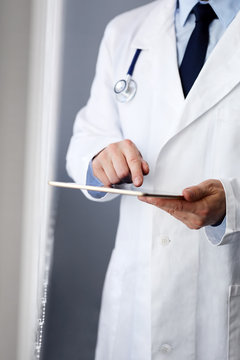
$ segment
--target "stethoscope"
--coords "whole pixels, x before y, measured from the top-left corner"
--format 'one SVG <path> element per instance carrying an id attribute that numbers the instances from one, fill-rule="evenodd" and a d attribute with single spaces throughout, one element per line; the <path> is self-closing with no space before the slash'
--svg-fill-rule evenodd
<path id="1" fill-rule="evenodd" d="M 132 100 L 136 94 L 137 90 L 137 85 L 136 81 L 132 79 L 133 74 L 134 72 L 135 66 L 137 62 L 142 49 L 137 49 L 134 56 L 130 66 L 125 80 L 123 79 L 118 81 L 114 87 L 114 92 L 116 95 L 116 97 L 119 102 L 126 103 Z"/>

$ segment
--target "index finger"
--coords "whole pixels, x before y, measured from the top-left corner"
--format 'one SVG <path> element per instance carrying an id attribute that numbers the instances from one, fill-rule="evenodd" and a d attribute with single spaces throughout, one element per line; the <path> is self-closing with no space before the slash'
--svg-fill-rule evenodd
<path id="1" fill-rule="evenodd" d="M 143 181 L 143 180 L 142 159 L 140 154 L 136 147 L 132 144 L 129 146 L 124 148 L 124 154 L 129 168 L 134 185 L 138 187 L 142 185 Z"/>

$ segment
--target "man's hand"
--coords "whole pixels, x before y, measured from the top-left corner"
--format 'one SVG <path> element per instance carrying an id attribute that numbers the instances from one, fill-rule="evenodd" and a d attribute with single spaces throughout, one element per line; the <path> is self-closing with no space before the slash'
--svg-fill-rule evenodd
<path id="1" fill-rule="evenodd" d="M 226 202 L 224 188 L 219 180 L 207 180 L 196 186 L 189 187 L 183 190 L 184 199 L 180 200 L 149 197 L 139 197 L 139 200 L 154 205 L 167 212 L 185 224 L 191 229 L 199 229 L 202 227 L 209 225 L 215 225 L 219 223 L 224 219 L 226 212 Z"/>
<path id="2" fill-rule="evenodd" d="M 134 143 L 130 140 L 127 139 L 122 141 L 111 144 L 101 151 L 93 160 L 92 164 L 93 172 L 94 176 L 98 178 L 105 186 L 111 186 L 112 184 L 116 184 L 124 182 L 133 182 L 136 187 L 142 186 L 143 180 L 143 176 L 149 174 L 149 167 L 146 161 L 142 157 L 140 153 Z"/>

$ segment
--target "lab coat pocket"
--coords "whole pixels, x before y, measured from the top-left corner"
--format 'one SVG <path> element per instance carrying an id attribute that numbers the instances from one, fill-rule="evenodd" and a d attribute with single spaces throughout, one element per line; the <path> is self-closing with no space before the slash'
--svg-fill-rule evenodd
<path id="1" fill-rule="evenodd" d="M 240 285 L 232 285 L 229 289 L 229 293 L 228 316 L 229 326 L 228 341 L 228 360 L 240 360 Z"/>

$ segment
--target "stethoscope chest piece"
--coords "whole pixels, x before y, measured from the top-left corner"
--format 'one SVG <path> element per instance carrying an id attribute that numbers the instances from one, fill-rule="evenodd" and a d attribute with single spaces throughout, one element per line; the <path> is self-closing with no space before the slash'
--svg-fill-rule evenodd
<path id="1" fill-rule="evenodd" d="M 119 102 L 126 103 L 132 100 L 136 94 L 137 90 L 137 85 L 135 81 L 128 75 L 126 80 L 119 80 L 116 84 L 114 88 L 114 91 Z"/>
<path id="2" fill-rule="evenodd" d="M 114 87 L 114 92 L 118 101 L 122 103 L 126 103 L 131 101 L 135 96 L 137 91 L 137 86 L 136 82 L 132 78 L 135 66 L 142 50 L 141 49 L 137 49 L 134 56 L 127 74 L 126 80 L 123 79 L 118 81 Z"/>

